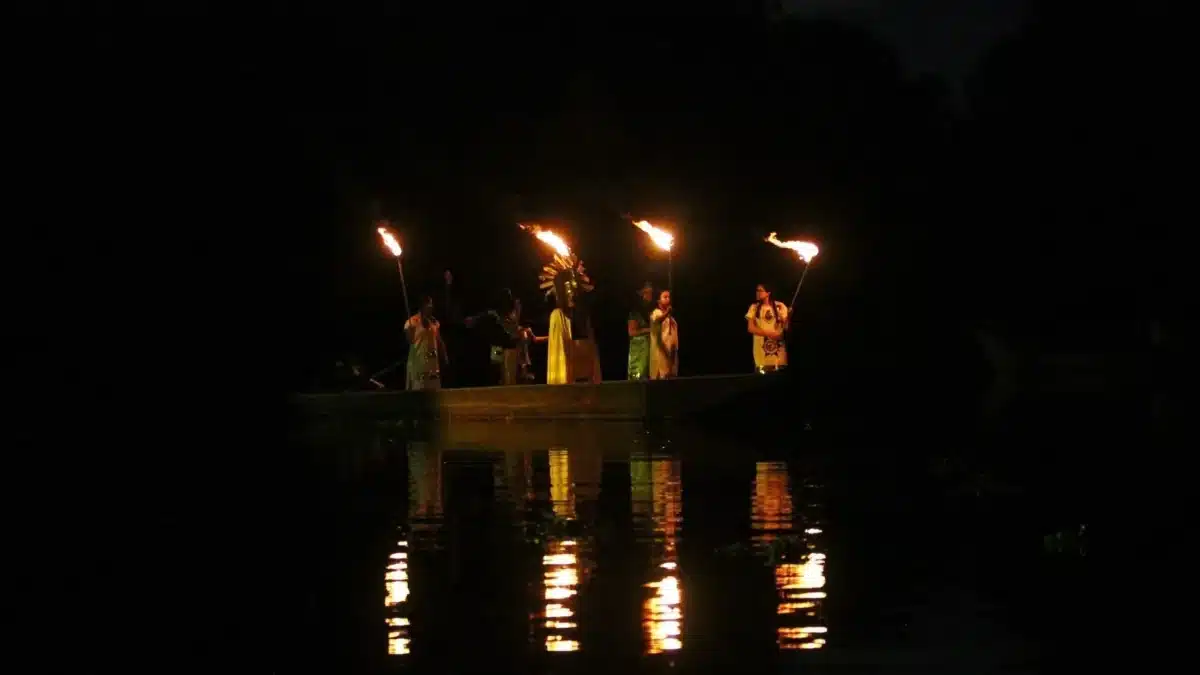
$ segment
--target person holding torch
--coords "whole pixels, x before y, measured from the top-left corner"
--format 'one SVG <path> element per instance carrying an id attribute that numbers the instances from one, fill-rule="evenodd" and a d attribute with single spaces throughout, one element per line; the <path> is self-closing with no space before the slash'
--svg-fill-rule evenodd
<path id="1" fill-rule="evenodd" d="M 756 286 L 756 302 L 750 306 L 745 316 L 748 332 L 753 336 L 752 349 L 756 369 L 760 374 L 787 368 L 787 356 L 785 333 L 789 319 L 788 308 L 782 303 L 773 300 L 771 296 L 771 287 L 767 284 L 761 283 Z"/>
<path id="2" fill-rule="evenodd" d="M 405 332 L 409 347 L 406 365 L 406 389 L 411 391 L 440 389 L 440 364 L 448 361 L 448 356 L 440 331 L 440 324 L 433 314 L 433 300 L 428 296 L 422 299 L 418 313 L 409 318 L 405 325 Z"/>
<path id="3" fill-rule="evenodd" d="M 753 336 L 753 353 L 757 372 L 761 374 L 787 368 L 788 361 L 785 334 L 790 328 L 791 313 L 788 306 L 773 300 L 770 285 L 759 283 L 756 288 L 756 302 L 751 306 L 746 315 L 748 332 Z M 775 232 L 771 232 L 765 241 L 777 247 L 792 250 L 805 265 L 791 300 L 791 307 L 795 308 L 795 303 L 811 262 L 819 254 L 819 248 L 812 242 L 799 240 L 783 241 L 778 239 Z"/>

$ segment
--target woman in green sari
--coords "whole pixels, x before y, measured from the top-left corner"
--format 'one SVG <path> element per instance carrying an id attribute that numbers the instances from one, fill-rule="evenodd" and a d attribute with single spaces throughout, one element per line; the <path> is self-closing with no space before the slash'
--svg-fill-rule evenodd
<path id="1" fill-rule="evenodd" d="M 646 282 L 640 292 L 641 303 L 629 313 L 627 325 L 630 340 L 628 360 L 628 380 L 642 380 L 648 378 L 649 372 L 651 343 L 650 332 L 651 325 L 649 318 L 650 306 L 653 301 L 653 288 L 650 282 Z"/>

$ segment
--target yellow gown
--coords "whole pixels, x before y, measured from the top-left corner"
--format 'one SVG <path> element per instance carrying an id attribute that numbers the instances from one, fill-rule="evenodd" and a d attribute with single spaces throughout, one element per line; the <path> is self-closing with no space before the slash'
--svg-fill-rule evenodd
<path id="1" fill-rule="evenodd" d="M 561 309 L 555 308 L 550 315 L 547 368 L 547 384 L 567 384 L 572 382 L 570 354 L 572 340 L 571 325 L 570 321 L 564 314 Z"/>

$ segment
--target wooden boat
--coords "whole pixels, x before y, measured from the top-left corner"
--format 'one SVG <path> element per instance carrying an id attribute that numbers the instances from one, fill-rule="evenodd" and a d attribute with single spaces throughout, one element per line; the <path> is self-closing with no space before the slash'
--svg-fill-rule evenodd
<path id="1" fill-rule="evenodd" d="M 394 391 L 299 395 L 296 400 L 303 414 L 322 416 L 362 416 L 376 419 L 409 420 L 493 421 L 504 420 L 582 420 L 637 421 L 680 418 L 704 414 L 747 395 L 780 384 L 783 375 L 734 375 L 689 377 L 657 381 L 619 381 L 557 385 L 544 384 L 446 389 L 434 391 Z"/>
<path id="2" fill-rule="evenodd" d="M 1016 398 L 1083 398 L 1121 393 L 1148 394 L 1152 368 L 1147 359 L 1128 355 L 1084 356 L 1010 354 L 999 341 L 981 340 L 981 349 L 973 353 L 899 357 L 892 353 L 833 355 L 774 374 L 683 377 L 672 380 L 480 387 L 421 392 L 391 391 L 300 395 L 296 401 L 305 416 L 346 416 L 383 420 L 501 421 L 522 420 L 568 420 L 645 421 L 683 419 L 743 426 L 746 419 L 759 416 L 787 427 L 820 417 L 825 428 L 841 418 L 850 427 L 869 417 L 876 421 L 872 428 L 929 423 L 935 410 L 938 425 L 967 420 Z"/>

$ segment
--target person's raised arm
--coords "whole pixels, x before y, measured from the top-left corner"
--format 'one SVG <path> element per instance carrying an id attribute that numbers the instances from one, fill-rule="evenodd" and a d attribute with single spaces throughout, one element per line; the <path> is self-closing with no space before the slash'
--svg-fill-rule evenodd
<path id="1" fill-rule="evenodd" d="M 657 345 L 657 348 L 664 353 L 667 351 L 662 339 L 665 322 L 667 315 L 663 310 L 656 308 L 651 314 L 651 332 L 657 339 L 653 340 L 653 344 Z"/>

